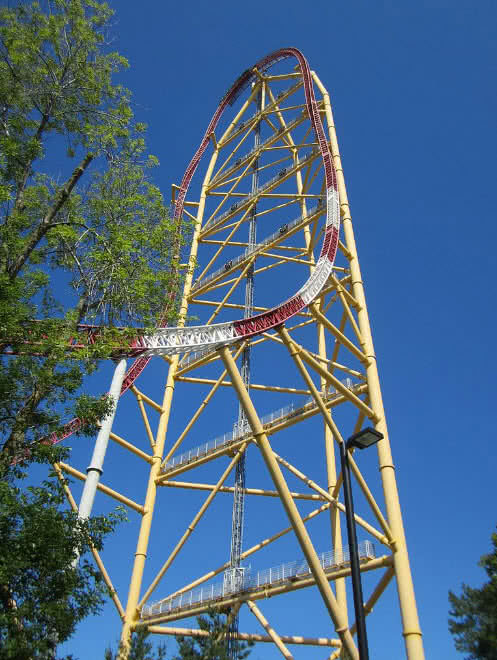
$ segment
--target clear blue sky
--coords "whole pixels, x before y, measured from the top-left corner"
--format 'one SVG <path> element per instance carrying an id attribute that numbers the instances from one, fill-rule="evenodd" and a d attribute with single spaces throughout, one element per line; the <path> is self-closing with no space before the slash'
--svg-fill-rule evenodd
<path id="1" fill-rule="evenodd" d="M 495 215 L 496 93 L 496 3 L 489 0 L 422 0 L 417 2 L 317 1 L 306 3 L 254 0 L 250 2 L 115 2 L 115 47 L 128 58 L 131 66 L 123 81 L 133 91 L 137 117 L 149 124 L 149 146 L 162 162 L 156 181 L 169 198 L 171 182 L 178 182 L 221 96 L 240 72 L 270 51 L 287 44 L 301 49 L 331 94 L 377 352 L 427 658 L 440 659 L 458 658 L 447 629 L 448 589 L 458 590 L 463 580 L 475 586 L 484 579 L 476 560 L 490 548 L 489 537 L 497 522 L 495 503 L 496 441 L 494 436 L 495 384 L 495 271 L 496 219 Z M 84 623 L 65 649 L 81 659 L 103 657 L 103 649 L 119 635 L 119 621 L 108 607 L 100 619 Z M 395 660 L 404 656 L 398 627 L 392 641 L 389 621 L 373 615 L 368 621 L 373 660 Z M 116 556 L 109 566 L 114 580 L 125 585 L 130 563 Z M 254 660 L 280 657 L 265 645 L 252 653 Z M 116 466 L 108 462 L 105 481 L 109 481 Z M 142 499 L 145 484 L 140 480 L 136 497 Z M 105 387 L 108 371 L 97 386 Z"/>

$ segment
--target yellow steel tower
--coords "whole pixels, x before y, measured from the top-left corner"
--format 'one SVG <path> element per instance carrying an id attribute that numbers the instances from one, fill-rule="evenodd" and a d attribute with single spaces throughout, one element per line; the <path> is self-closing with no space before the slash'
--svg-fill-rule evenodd
<path id="1" fill-rule="evenodd" d="M 383 626 L 384 635 L 403 635 L 408 659 L 421 660 L 424 654 L 369 320 L 329 95 L 300 52 L 289 48 L 273 53 L 242 74 L 222 100 L 180 185 L 172 187 L 175 210 L 193 221 L 189 268 L 182 299 L 180 328 L 163 329 L 136 342 L 141 367 L 154 354 L 153 364 L 135 384 L 134 376 L 125 381 L 132 393 L 120 401 L 110 437 L 123 451 L 121 476 L 110 486 L 99 483 L 97 487 L 139 514 L 138 540 L 133 558 L 126 607 L 95 550 L 95 554 L 123 622 L 123 642 L 140 626 L 158 634 L 203 636 L 193 618 L 214 607 L 241 623 L 230 631 L 234 639 L 271 643 L 284 658 L 307 657 L 358 658 L 349 586 L 350 566 L 347 545 L 343 540 L 344 512 L 338 445 L 365 426 L 373 426 L 385 436 L 377 446 L 379 471 L 361 472 L 365 459 L 350 459 L 357 502 L 356 513 L 366 613 L 370 614 L 391 581 L 396 583 L 401 620 L 398 631 L 389 623 L 368 615 L 368 627 Z M 130 420 L 134 395 L 142 432 Z M 83 480 L 83 472 L 63 464 L 61 470 Z M 230 540 L 233 493 L 235 497 L 233 535 L 230 558 Z M 244 480 L 233 480 L 242 459 Z"/>

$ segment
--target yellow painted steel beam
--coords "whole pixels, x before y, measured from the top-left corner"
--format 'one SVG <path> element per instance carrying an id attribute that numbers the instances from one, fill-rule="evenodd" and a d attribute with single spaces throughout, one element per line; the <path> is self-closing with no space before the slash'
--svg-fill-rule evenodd
<path id="1" fill-rule="evenodd" d="M 279 326 L 278 332 L 286 346 L 299 371 L 307 385 L 315 401 L 318 408 L 321 412 L 325 421 L 329 427 L 335 438 L 339 442 L 344 442 L 339 430 L 326 407 L 322 398 L 316 386 L 307 371 L 303 363 L 301 347 L 293 341 L 288 332 L 283 326 Z M 322 369 L 318 362 L 314 361 L 319 367 L 319 372 L 325 379 L 328 372 Z M 321 373 L 321 370 L 326 373 Z"/>
<path id="2" fill-rule="evenodd" d="M 90 541 L 90 550 L 97 566 L 107 587 L 110 596 L 122 620 L 125 614 L 117 592 L 111 580 L 103 562 L 97 550 Z M 53 466 L 58 478 L 61 483 L 70 506 L 75 513 L 78 513 L 78 507 L 67 482 L 67 481 L 63 475 L 61 467 L 59 463 L 55 463 Z"/>
<path id="3" fill-rule="evenodd" d="M 395 551 L 396 547 L 396 542 L 391 530 L 380 509 L 366 482 L 352 456 L 349 453 L 349 464 L 358 484 L 362 491 L 375 516 L 383 529 L 388 539 L 388 543 Z"/>
<path id="4" fill-rule="evenodd" d="M 254 390 L 269 391 L 283 393 L 289 393 L 310 396 L 310 391 L 295 388 L 274 386 L 258 384 L 251 384 L 250 387 Z M 215 380 L 206 378 L 184 377 L 178 377 L 177 380 L 183 382 L 187 382 L 199 384 L 213 384 L 217 382 Z M 232 387 L 232 383 L 229 381 L 223 381 L 219 384 L 224 387 Z"/>
<path id="5" fill-rule="evenodd" d="M 241 439 L 220 447 L 211 453 L 194 460 L 187 464 L 167 470 L 157 480 L 158 484 L 167 479 L 214 460 L 224 455 L 230 454 L 246 439 Z M 289 412 L 287 416 L 281 418 L 282 421 L 276 421 L 264 426 L 265 430 L 268 435 L 272 435 L 309 418 L 319 413 L 319 408 L 315 405 L 307 403 L 301 408 Z M 327 399 L 325 402 L 326 407 L 331 409 L 347 401 L 342 395 L 334 395 L 333 398 Z M 367 385 L 362 385 L 355 388 L 358 393 L 364 392 L 367 388 Z M 249 442 L 253 442 L 253 438 L 248 438 Z"/>
<path id="6" fill-rule="evenodd" d="M 249 170 L 249 169 L 255 161 L 257 157 L 253 156 L 249 160 L 245 168 L 238 177 L 236 177 L 231 187 L 228 191 L 208 192 L 208 196 L 220 196 L 223 198 L 205 222 L 206 225 L 214 218 L 230 198 L 239 196 L 242 194 L 236 192 L 236 188 L 242 179 L 245 172 Z M 244 216 L 247 216 L 251 207 L 251 200 L 248 198 Z M 209 235 L 210 233 L 206 227 L 200 234 L 201 238 Z M 237 213 L 234 211 L 228 215 L 225 220 L 227 221 Z M 247 196 L 247 193 L 243 193 L 243 196 Z M 219 231 L 219 227 L 217 227 L 215 231 Z"/>
<path id="7" fill-rule="evenodd" d="M 247 265 L 242 269 L 239 275 L 235 280 L 233 284 L 225 295 L 223 299 L 218 304 L 216 308 L 206 323 L 206 325 L 211 324 L 222 309 L 224 305 L 229 299 L 252 265 L 255 261 L 255 257 L 251 257 L 248 261 Z"/>
<path id="8" fill-rule="evenodd" d="M 197 299 L 193 299 L 192 303 L 201 305 L 210 306 L 218 306 L 219 301 L 215 300 Z M 223 306 L 224 309 L 233 309 L 244 310 L 244 304 L 230 303 L 226 302 Z M 271 308 L 258 306 L 254 305 L 253 308 L 254 312 L 264 312 L 269 310 Z"/>
<path id="9" fill-rule="evenodd" d="M 163 412 L 163 408 L 156 402 L 142 392 L 133 384 L 130 388 L 133 393 L 137 396 L 139 395 L 143 401 L 144 401 L 158 412 L 161 413 Z"/>
<path id="10" fill-rule="evenodd" d="M 144 424 L 151 448 L 153 450 L 155 442 L 150 425 L 149 421 L 143 402 L 143 398 L 141 394 L 135 393 L 136 398 L 137 400 Z"/>
<path id="11" fill-rule="evenodd" d="M 267 75 L 267 74 L 264 76 L 267 81 L 284 80 L 294 78 L 301 78 L 301 73 L 299 72 L 297 73 L 282 74 L 274 75 Z"/>
<path id="12" fill-rule="evenodd" d="M 246 601 L 248 607 L 265 630 L 283 656 L 287 660 L 293 660 L 293 655 L 289 651 L 283 642 L 282 639 L 270 625 L 268 621 L 254 602 L 250 600 Z"/>
<path id="13" fill-rule="evenodd" d="M 308 485 L 308 487 L 314 490 L 321 495 L 323 499 L 327 500 L 337 509 L 346 514 L 346 507 L 334 497 L 290 463 L 284 459 L 275 452 L 273 452 L 276 460 L 298 478 Z M 366 530 L 370 534 L 385 545 L 389 545 L 389 540 L 386 536 L 376 529 L 361 517 L 354 513 L 354 518 L 355 522 Z"/>
<path id="14" fill-rule="evenodd" d="M 273 198 L 298 197 L 305 198 L 309 197 L 314 198 L 317 196 L 301 193 L 284 193 L 258 192 L 250 196 L 236 209 L 228 213 L 225 218 L 222 225 L 217 225 L 209 230 L 207 225 L 201 235 L 202 239 L 220 231 L 225 228 L 225 223 L 229 221 L 234 215 L 241 211 L 248 213 L 253 206 L 257 204 L 259 199 L 271 197 Z M 280 186 L 293 176 L 310 162 L 314 161 L 320 156 L 317 151 L 314 155 L 310 155 L 308 160 L 293 165 L 289 173 L 268 184 L 263 191 L 271 191 Z M 225 192 L 212 192 L 209 196 L 223 196 L 222 200 L 207 220 L 206 224 L 218 213 L 225 203 L 231 197 L 239 197 L 234 191 L 241 177 L 238 177 L 230 190 Z M 255 154 L 250 160 L 253 161 L 257 159 Z"/>
<path id="15" fill-rule="evenodd" d="M 269 428 L 266 428 L 267 433 L 271 435 L 308 418 L 319 413 L 321 411 L 317 405 L 306 410 L 303 410 L 301 414 L 289 416 L 286 419 L 280 423 L 276 423 Z M 331 409 L 348 401 L 341 395 L 335 395 L 334 397 L 326 400 L 325 407 Z M 366 390 L 367 386 L 362 384 L 355 389 L 359 393 Z"/>
<path id="16" fill-rule="evenodd" d="M 365 412 L 366 415 L 374 422 L 378 422 L 378 415 L 367 405 L 331 373 L 321 366 L 321 364 L 310 355 L 307 350 L 294 342 L 294 345 L 300 357 L 320 375 L 324 377 L 327 381 L 331 385 L 346 398 L 350 401 L 359 409 Z"/>
<path id="17" fill-rule="evenodd" d="M 232 456 L 234 451 L 238 449 L 244 442 L 253 443 L 254 439 L 249 437 L 245 437 L 236 442 L 231 443 L 218 448 L 210 453 L 206 455 L 193 459 L 188 463 L 168 469 L 163 469 L 161 475 L 157 477 L 156 484 L 159 485 L 163 482 L 198 467 L 215 460 L 223 456 Z"/>
<path id="18" fill-rule="evenodd" d="M 284 259 L 284 263 L 296 263 L 296 264 L 308 266 L 312 265 L 311 261 L 305 259 L 292 257 L 283 255 L 280 255 L 264 251 L 258 256 L 263 257 L 277 259 Z"/>
<path id="19" fill-rule="evenodd" d="M 269 472 L 279 493 L 284 507 L 320 592 L 324 603 L 335 625 L 337 631 L 345 647 L 354 660 L 359 660 L 357 649 L 348 629 L 330 586 L 299 512 L 290 494 L 289 489 L 271 449 L 270 444 L 232 356 L 228 348 L 224 347 L 219 350 L 252 430 Z"/>
<path id="20" fill-rule="evenodd" d="M 294 145 L 296 149 L 302 149 L 308 147 L 315 147 L 319 146 L 317 142 L 301 142 Z M 275 145 L 265 149 L 266 152 L 270 151 L 283 150 L 288 150 L 293 147 L 286 145 Z"/>
<path id="21" fill-rule="evenodd" d="M 305 104 L 297 104 L 297 105 L 282 107 L 278 105 L 278 109 L 268 110 L 267 109 L 266 114 L 275 114 L 286 111 L 299 109 L 302 110 L 305 108 Z"/>
<path id="22" fill-rule="evenodd" d="M 143 515 L 145 511 L 143 506 L 138 504 L 125 496 L 99 482 L 97 486 L 98 490 L 108 495 L 120 503 L 125 505 Z M 63 462 L 59 462 L 58 464 L 63 471 L 82 481 L 86 481 L 87 475 L 67 464 Z"/>
<path id="23" fill-rule="evenodd" d="M 109 437 L 115 442 L 132 453 L 146 461 L 148 463 L 152 463 L 153 457 L 140 449 L 133 444 L 127 441 L 111 431 Z"/>
<path id="24" fill-rule="evenodd" d="M 307 224 L 321 217 L 324 212 L 324 207 L 309 215 L 302 223 L 283 234 L 278 236 L 268 244 L 255 249 L 253 252 L 239 263 L 243 265 L 246 262 L 250 262 L 254 256 L 258 256 L 266 250 L 279 247 L 279 243 L 285 241 L 303 228 Z M 227 245 L 238 245 L 238 243 L 234 243 L 231 239 L 240 226 L 241 222 L 247 217 L 245 213 L 240 220 L 235 224 L 233 229 L 229 234 L 224 241 L 215 242 L 220 246 L 198 277 L 196 281 L 201 282 L 213 264 L 218 258 Z M 203 293 L 217 288 L 217 284 L 223 280 L 230 271 L 220 273 L 214 278 L 204 285 L 196 288 L 194 292 L 194 297 Z M 278 205 L 275 209 L 285 206 L 291 203 L 296 203 L 296 198 L 285 204 Z M 222 282 L 221 286 L 231 283 L 233 279 Z M 197 302 L 197 300 L 190 299 L 190 302 Z M 281 246 L 282 249 L 287 246 Z"/>
<path id="25" fill-rule="evenodd" d="M 182 482 L 167 480 L 158 481 L 160 486 L 186 489 L 207 491 L 215 489 L 215 485 L 211 484 L 188 482 Z M 279 497 L 278 492 L 265 489 L 251 488 L 245 488 L 240 491 L 247 495 L 251 495 L 271 497 Z M 310 494 L 294 492 L 292 490 L 291 496 L 295 499 L 318 501 L 323 501 L 327 498 L 325 498 L 319 494 Z M 234 487 L 220 487 L 217 492 L 230 493 L 234 493 Z"/>
<path id="26" fill-rule="evenodd" d="M 200 351 L 199 357 L 194 359 L 190 362 L 187 362 L 187 358 L 192 354 L 187 352 L 181 359 L 178 367 L 175 373 L 175 378 L 182 374 L 200 367 L 213 362 L 220 360 L 219 356 L 214 350 L 206 353 Z M 192 353 L 196 353 L 193 350 Z"/>
<path id="27" fill-rule="evenodd" d="M 342 345 L 339 340 L 335 337 L 335 341 L 330 361 L 330 364 L 333 364 L 336 360 L 338 356 L 340 349 Z M 339 332 L 343 333 L 346 326 L 347 316 L 344 310 L 338 327 Z M 365 363 L 361 361 L 363 367 Z M 333 370 L 331 367 L 330 371 L 332 372 Z"/>
<path id="28" fill-rule="evenodd" d="M 303 248 L 295 246 L 285 246 L 279 245 L 277 249 L 283 250 L 287 250 L 301 253 L 305 250 Z M 219 245 L 223 244 L 223 241 L 212 239 L 201 240 L 202 244 L 215 245 Z M 247 247 L 250 245 L 246 242 L 236 241 L 230 241 L 227 245 L 238 247 Z M 293 202 L 289 202 L 288 204 L 280 205 L 281 206 L 287 206 Z M 274 208 L 279 208 L 278 206 Z"/>
<path id="29" fill-rule="evenodd" d="M 362 362 L 367 365 L 368 359 L 364 352 L 360 349 L 350 340 L 324 316 L 316 309 L 316 305 L 310 305 L 310 309 L 316 320 L 324 325 L 335 337 L 341 344 L 358 358 Z"/>
<path id="30" fill-rule="evenodd" d="M 303 83 L 300 80 L 288 90 L 284 94 L 280 99 L 281 100 L 288 98 L 295 93 L 301 88 Z M 227 146 L 237 135 L 229 137 L 230 126 L 228 128 L 223 136 L 219 141 L 220 146 L 223 147 Z M 244 113 L 246 109 L 254 99 L 258 92 L 261 85 L 256 85 L 253 89 L 248 101 L 242 108 Z M 260 121 L 260 113 L 256 113 L 252 119 L 253 127 Z M 243 114 L 241 110 L 231 124 L 235 124 Z M 271 106 L 267 106 L 267 108 Z"/>
<path id="31" fill-rule="evenodd" d="M 276 198 L 274 199 L 281 198 L 286 198 L 291 197 L 299 200 L 312 199 L 318 199 L 323 196 L 319 194 L 301 193 L 297 193 L 289 192 L 287 193 L 260 193 L 259 198 L 269 198 L 267 199 Z M 293 171 L 292 175 L 296 173 Z M 290 178 L 290 174 L 288 178 Z"/>
<path id="32" fill-rule="evenodd" d="M 334 639 L 321 637 L 316 638 L 292 635 L 281 635 L 281 640 L 287 644 L 304 645 L 322 647 L 332 647 L 341 646 L 341 641 Z M 138 628 L 145 627 L 151 633 L 176 636 L 178 635 L 194 637 L 208 637 L 211 632 L 198 629 L 176 627 L 154 626 L 147 626 L 145 623 Z M 253 633 L 237 633 L 230 633 L 235 640 L 268 643 L 273 643 L 273 639 L 268 635 L 264 635 Z"/>
<path id="33" fill-rule="evenodd" d="M 266 169 L 274 168 L 275 166 L 285 162 L 290 159 L 290 155 L 286 155 L 262 166 L 258 168 L 258 173 L 262 172 Z M 233 181 L 238 180 L 237 176 L 230 179 L 225 179 L 217 185 L 225 185 L 229 184 Z M 211 189 L 208 195 L 219 196 L 226 193 L 222 191 L 215 191 Z M 242 179 L 251 176 L 252 172 L 245 169 L 242 174 Z M 231 196 L 246 196 L 248 193 L 232 193 Z M 247 179 L 246 184 L 250 183 Z"/>
<path id="34" fill-rule="evenodd" d="M 325 456 L 326 462 L 327 492 L 329 496 L 334 497 L 334 492 L 337 481 L 335 448 L 333 435 L 329 426 L 324 419 L 323 425 Z M 341 528 L 341 522 L 338 507 L 330 507 L 331 542 L 335 552 L 339 554 L 343 552 L 343 546 Z M 345 580 L 341 578 L 335 581 L 335 587 L 337 603 L 343 614 L 345 621 L 348 626 L 348 617 L 347 598 Z M 316 324 L 319 355 L 321 360 L 327 362 L 327 355 L 326 338 L 324 328 L 321 324 Z M 327 384 L 324 378 L 320 378 L 321 393 L 325 395 L 327 388 Z M 319 301 L 320 308 L 322 309 L 324 302 L 324 297 L 321 297 Z"/>
<path id="35" fill-rule="evenodd" d="M 364 342 L 358 326 L 356 321 L 349 306 L 348 302 L 345 295 L 344 289 L 334 274 L 332 272 L 331 279 L 335 283 L 340 300 L 349 320 L 350 324 L 353 329 L 359 343 L 363 346 Z"/>
<path id="36" fill-rule="evenodd" d="M 299 200 L 296 198 L 286 202 L 284 202 L 258 212 L 255 215 L 256 218 L 259 218 L 270 213 L 273 213 L 283 208 L 286 208 L 297 202 Z"/>
<path id="37" fill-rule="evenodd" d="M 240 133 L 232 133 L 241 118 L 257 96 L 262 85 L 258 84 L 253 87 L 249 96 L 245 102 L 244 102 L 232 121 L 228 126 L 218 142 L 219 147 L 220 149 L 226 147 L 231 141 L 237 137 Z M 214 181 L 219 174 L 219 171 L 223 168 L 224 163 L 213 177 Z"/>
<path id="38" fill-rule="evenodd" d="M 197 281 L 201 281 L 206 275 L 213 264 L 217 259 L 222 252 L 231 241 L 231 239 L 238 230 L 245 218 L 245 215 L 240 218 L 228 235 L 224 240 L 220 242 L 220 247 L 211 258 L 201 272 L 197 277 Z M 204 289 L 195 292 L 196 295 L 202 293 Z"/>

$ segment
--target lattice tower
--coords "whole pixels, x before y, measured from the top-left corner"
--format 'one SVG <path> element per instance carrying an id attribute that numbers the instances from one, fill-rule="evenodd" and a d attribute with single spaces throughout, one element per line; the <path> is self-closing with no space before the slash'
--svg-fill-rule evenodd
<path id="1" fill-rule="evenodd" d="M 132 420 L 132 405 L 120 400 L 110 437 L 112 450 L 122 463 L 113 483 L 98 488 L 138 513 L 138 540 L 133 558 L 126 608 L 122 605 L 122 585 L 115 589 L 98 553 L 94 553 L 123 622 L 123 642 L 140 626 L 156 634 L 203 636 L 193 619 L 212 608 L 228 614 L 230 656 L 236 658 L 236 639 L 270 643 L 282 657 L 346 657 L 358 658 L 349 588 L 350 566 L 342 535 L 344 508 L 341 498 L 342 477 L 336 463 L 337 445 L 366 425 L 373 425 L 385 435 L 377 447 L 379 472 L 365 473 L 351 457 L 357 501 L 362 573 L 366 592 L 365 612 L 371 613 L 392 580 L 396 581 L 401 619 L 398 632 L 371 614 L 367 626 L 383 625 L 386 634 L 404 636 L 407 658 L 419 660 L 424 656 L 374 350 L 329 95 L 299 50 L 289 48 L 273 53 L 242 74 L 222 100 L 180 185 L 172 187 L 175 217 L 188 217 L 193 223 L 189 268 L 182 299 L 180 328 L 161 328 L 152 336 L 138 338 L 128 353 L 138 356 L 120 387 L 128 400 L 136 399 L 140 428 Z M 124 544 L 108 552 L 111 564 L 124 559 Z M 83 471 L 61 464 L 56 468 L 84 481 Z M 251 459 L 248 483 L 245 478 L 245 455 Z M 233 499 L 230 547 L 230 493 Z M 136 384 L 136 378 L 155 355 L 152 362 Z"/>

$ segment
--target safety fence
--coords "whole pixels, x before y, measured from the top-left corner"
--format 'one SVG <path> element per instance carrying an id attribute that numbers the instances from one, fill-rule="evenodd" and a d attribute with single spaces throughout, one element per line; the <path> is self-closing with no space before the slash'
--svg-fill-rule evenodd
<path id="1" fill-rule="evenodd" d="M 239 429 L 235 423 L 233 431 L 224 433 L 212 440 L 179 455 L 172 457 L 164 465 L 162 469 L 163 473 L 204 457 L 218 449 L 226 446 L 245 437 L 250 437 L 252 433 L 250 429 Z M 302 404 L 293 402 L 288 405 L 264 415 L 261 419 L 262 426 L 267 429 L 278 422 L 298 415 L 307 410 L 317 406 L 313 397 L 307 397 Z M 330 387 L 323 400 L 327 401 L 340 394 L 335 389 Z M 348 389 L 353 390 L 356 385 L 350 378 L 346 378 L 342 382 Z"/>
<path id="2" fill-rule="evenodd" d="M 246 569 L 237 589 L 233 589 L 233 581 L 228 581 L 199 588 L 144 606 L 141 613 L 141 618 L 145 619 L 162 614 L 168 614 L 175 611 L 213 602 L 236 593 L 256 591 L 263 587 L 296 580 L 310 575 L 311 571 L 306 560 L 301 559 L 257 572 L 255 575 L 251 575 L 250 569 Z M 320 564 L 325 572 L 341 566 L 350 562 L 349 549 L 344 549 L 340 551 L 328 551 L 318 555 Z M 359 544 L 358 548 L 360 560 L 365 561 L 376 558 L 374 544 L 367 540 Z"/>

